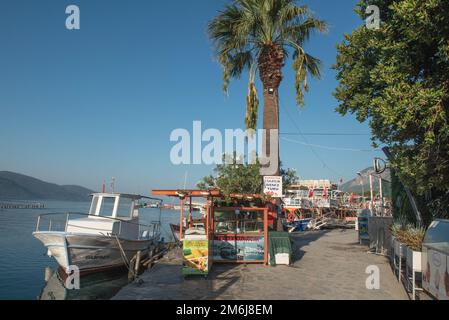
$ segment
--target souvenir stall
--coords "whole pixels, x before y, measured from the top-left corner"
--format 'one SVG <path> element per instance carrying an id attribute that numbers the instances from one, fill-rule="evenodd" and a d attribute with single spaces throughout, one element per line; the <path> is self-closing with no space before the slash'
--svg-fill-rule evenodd
<path id="1" fill-rule="evenodd" d="M 227 263 L 231 262 L 236 263 L 262 263 L 267 264 L 268 260 L 268 208 L 246 207 L 213 207 L 213 261 L 218 263 L 223 262 Z"/>
<path id="2" fill-rule="evenodd" d="M 269 208 L 265 206 L 262 198 L 256 199 L 256 195 L 230 195 L 232 205 L 225 201 L 219 201 L 224 197 L 219 190 L 153 190 L 152 195 L 176 197 L 180 199 L 180 224 L 175 229 L 183 250 L 183 275 L 207 275 L 213 263 L 268 263 L 268 234 Z M 202 219 L 193 220 L 192 211 L 189 207 L 193 198 L 204 198 L 206 202 Z M 187 202 L 188 214 L 184 207 Z"/>
<path id="3" fill-rule="evenodd" d="M 161 196 L 175 197 L 180 200 L 180 225 L 171 225 L 175 240 L 182 244 L 183 264 L 182 272 L 184 276 L 193 275 L 200 275 L 207 276 L 212 265 L 211 253 L 212 254 L 210 243 L 214 240 L 212 231 L 213 225 L 213 221 L 211 216 L 214 198 L 221 198 L 221 193 L 217 190 L 153 190 L 153 194 Z M 195 198 L 202 198 L 206 200 L 204 203 L 204 210 L 201 219 L 193 219 L 193 215 L 192 200 Z M 187 213 L 185 211 L 187 206 Z"/>

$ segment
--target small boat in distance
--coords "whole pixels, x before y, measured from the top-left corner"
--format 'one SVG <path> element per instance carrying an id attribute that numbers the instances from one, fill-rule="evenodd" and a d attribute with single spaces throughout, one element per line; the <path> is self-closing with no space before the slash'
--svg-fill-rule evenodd
<path id="1" fill-rule="evenodd" d="M 69 275 L 72 271 L 74 266 L 78 267 L 81 274 L 90 273 L 123 266 L 128 264 L 131 259 L 140 251 L 142 258 L 152 257 L 159 244 L 160 238 L 160 218 L 149 225 L 144 225 L 139 223 L 138 201 L 143 198 L 160 201 L 162 200 L 136 195 L 112 193 L 94 193 L 92 197 L 91 207 L 88 214 L 75 213 L 43 214 L 39 216 L 36 229 L 33 236 L 40 240 L 48 250 L 47 254 L 55 259 L 60 267 Z"/>
<path id="2" fill-rule="evenodd" d="M 180 231 L 180 225 L 178 224 L 169 224 L 175 242 L 179 242 L 180 241 L 179 237 Z M 204 219 L 196 219 L 192 221 L 192 228 L 198 230 L 205 230 L 205 223 Z M 183 228 L 186 228 L 186 224 L 185 223 Z"/>

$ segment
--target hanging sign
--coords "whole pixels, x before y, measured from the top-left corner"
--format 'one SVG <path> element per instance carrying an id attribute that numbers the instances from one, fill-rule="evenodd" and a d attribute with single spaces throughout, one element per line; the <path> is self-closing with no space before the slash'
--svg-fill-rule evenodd
<path id="1" fill-rule="evenodd" d="M 280 176 L 264 176 L 264 194 L 271 196 L 271 197 L 280 198 L 282 197 L 282 177 Z"/>

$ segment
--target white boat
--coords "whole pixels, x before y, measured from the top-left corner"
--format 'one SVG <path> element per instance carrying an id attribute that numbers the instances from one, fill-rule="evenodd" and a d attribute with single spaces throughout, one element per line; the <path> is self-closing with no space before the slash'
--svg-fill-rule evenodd
<path id="1" fill-rule="evenodd" d="M 337 189 L 337 185 L 333 184 L 328 180 L 300 180 L 297 185 L 292 185 L 283 198 L 284 207 L 299 209 L 329 208 L 333 208 L 338 207 L 342 192 Z"/>
<path id="2" fill-rule="evenodd" d="M 68 274 L 72 273 L 73 265 L 77 267 L 81 274 L 96 272 L 125 265 L 140 251 L 142 259 L 153 255 L 160 241 L 160 219 L 148 225 L 139 224 L 138 199 L 149 198 L 137 195 L 108 193 L 94 193 L 92 199 L 89 214 L 72 213 L 56 214 L 44 214 L 39 216 L 36 229 L 32 234 L 48 248 L 47 254 L 55 259 L 60 267 Z"/>

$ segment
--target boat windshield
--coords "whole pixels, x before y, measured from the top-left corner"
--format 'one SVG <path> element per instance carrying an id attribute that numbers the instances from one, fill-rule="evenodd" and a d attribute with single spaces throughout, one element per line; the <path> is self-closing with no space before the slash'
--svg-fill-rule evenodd
<path id="1" fill-rule="evenodd" d="M 132 211 L 133 207 L 133 200 L 129 198 L 124 197 L 120 197 L 119 202 L 117 209 L 117 217 L 127 218 L 131 216 Z"/>
<path id="2" fill-rule="evenodd" d="M 109 217 L 113 216 L 114 205 L 115 203 L 116 198 L 114 197 L 103 197 L 99 213 L 99 216 Z"/>
<path id="3" fill-rule="evenodd" d="M 98 203 L 99 198 L 98 196 L 94 196 L 92 200 L 92 201 L 89 213 L 91 215 L 95 215 L 96 213 L 96 211 Z"/>

